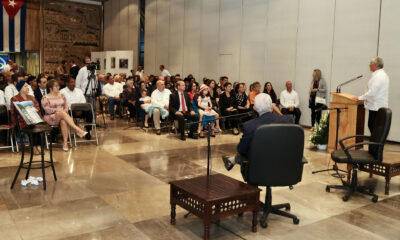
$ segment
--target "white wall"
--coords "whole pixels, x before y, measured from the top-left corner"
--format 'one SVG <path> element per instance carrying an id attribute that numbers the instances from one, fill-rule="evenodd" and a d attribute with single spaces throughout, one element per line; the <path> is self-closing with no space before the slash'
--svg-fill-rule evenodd
<path id="1" fill-rule="evenodd" d="M 310 110 L 308 106 L 308 96 L 312 71 L 316 68 L 320 68 L 330 90 L 335 90 L 337 84 L 364 73 L 364 78 L 350 85 L 343 87 L 342 91 L 358 95 L 364 91 L 370 75 L 368 67 L 369 61 L 374 55 L 381 55 L 384 59 L 387 71 L 392 80 L 391 85 L 390 106 L 394 112 L 390 139 L 400 141 L 400 120 L 398 98 L 394 91 L 400 84 L 396 79 L 400 77 L 400 66 L 396 58 L 399 52 L 400 30 L 397 26 L 400 8 L 399 0 L 389 0 L 378 0 L 146 0 L 145 61 L 145 74 L 159 74 L 158 66 L 163 63 L 172 74 L 179 73 L 184 76 L 191 73 L 199 80 L 205 77 L 217 79 L 222 75 L 227 75 L 231 81 L 239 81 L 249 84 L 257 80 L 263 84 L 267 81 L 272 82 L 278 96 L 286 81 L 291 80 L 300 96 L 302 115 L 301 124 L 310 125 Z"/>
<path id="2" fill-rule="evenodd" d="M 133 62 L 133 68 L 137 69 L 138 61 L 139 39 L 139 13 L 138 6 L 139 0 L 114 0 L 110 1 L 106 1 L 104 4 L 104 51 L 124 50 L 128 50 L 133 51 L 134 55 Z"/>

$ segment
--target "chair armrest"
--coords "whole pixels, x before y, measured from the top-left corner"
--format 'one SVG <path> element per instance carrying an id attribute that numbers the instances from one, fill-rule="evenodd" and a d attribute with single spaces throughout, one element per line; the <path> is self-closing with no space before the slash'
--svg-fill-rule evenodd
<path id="1" fill-rule="evenodd" d="M 353 144 L 349 146 L 345 147 L 347 148 L 342 147 L 342 148 L 346 155 L 351 161 L 353 160 L 351 154 L 349 152 L 350 149 L 356 147 L 356 146 L 371 145 L 382 145 L 384 144 L 373 142 L 361 142 L 359 143 Z"/>
<path id="2" fill-rule="evenodd" d="M 370 136 L 360 135 L 352 135 L 354 136 L 350 136 L 340 139 L 339 142 L 340 145 L 343 150 L 345 149 L 343 142 L 344 141 L 352 138 L 361 137 L 365 138 L 370 139 Z"/>

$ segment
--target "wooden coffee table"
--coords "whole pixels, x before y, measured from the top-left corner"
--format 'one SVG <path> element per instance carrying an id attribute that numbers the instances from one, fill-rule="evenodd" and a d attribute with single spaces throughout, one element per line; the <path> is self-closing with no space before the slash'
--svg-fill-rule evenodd
<path id="1" fill-rule="evenodd" d="M 175 225 L 176 205 L 180 206 L 203 220 L 204 228 L 204 239 L 209 239 L 209 230 L 211 222 L 217 220 L 230 216 L 240 214 L 247 211 L 253 211 L 252 228 L 253 233 L 257 231 L 257 215 L 260 203 L 259 198 L 260 190 L 257 186 L 252 186 L 221 174 L 217 174 L 209 176 L 203 176 L 190 179 L 181 180 L 170 182 L 171 225 Z"/>

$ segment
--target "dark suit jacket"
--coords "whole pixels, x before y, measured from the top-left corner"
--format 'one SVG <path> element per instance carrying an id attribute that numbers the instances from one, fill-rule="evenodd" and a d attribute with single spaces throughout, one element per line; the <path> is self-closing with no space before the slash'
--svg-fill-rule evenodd
<path id="1" fill-rule="evenodd" d="M 274 113 L 269 112 L 265 113 L 259 117 L 248 121 L 243 124 L 244 133 L 237 147 L 237 152 L 242 155 L 246 157 L 249 151 L 254 132 L 257 127 L 261 125 L 267 124 L 282 123 L 286 123 L 290 124 L 294 123 L 294 121 L 293 116 L 287 115 L 282 116 L 273 114 Z M 288 141 L 290 140 L 289 138 Z"/>
<path id="2" fill-rule="evenodd" d="M 39 87 L 37 87 L 34 91 L 34 96 L 37 101 L 39 104 L 41 110 L 43 110 L 42 107 L 41 101 L 43 96 L 41 91 Z"/>
<path id="3" fill-rule="evenodd" d="M 70 74 L 75 80 L 77 76 L 80 69 L 80 67 L 76 65 L 70 68 Z"/>
<path id="4" fill-rule="evenodd" d="M 170 95 L 169 107 L 170 109 L 170 114 L 173 119 L 175 117 L 175 113 L 179 110 L 180 106 L 180 101 L 178 92 L 175 92 Z M 182 93 L 184 94 L 186 108 L 186 113 L 193 111 L 193 107 L 191 103 L 190 97 L 187 92 Z"/>

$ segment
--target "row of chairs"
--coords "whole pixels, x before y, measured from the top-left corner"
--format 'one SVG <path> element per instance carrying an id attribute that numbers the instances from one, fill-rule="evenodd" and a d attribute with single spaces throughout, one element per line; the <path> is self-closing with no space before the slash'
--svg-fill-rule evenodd
<path id="1" fill-rule="evenodd" d="M 77 140 L 76 133 L 69 131 L 69 144 L 72 149 L 73 142 L 76 148 L 78 143 L 87 142 L 96 142 L 97 147 L 99 143 L 98 138 L 96 122 L 96 116 L 93 108 L 90 103 L 79 103 L 77 104 L 72 104 L 69 112 L 72 119 L 74 119 L 75 123 L 83 127 L 87 126 L 91 126 L 95 134 L 95 139 L 89 140 Z M 19 152 L 19 148 L 17 142 L 25 140 L 17 138 L 17 130 L 13 124 L 11 120 L 9 111 L 5 105 L 0 105 L 0 118 L 1 120 L 0 131 L 6 131 L 6 137 L 4 145 L 0 147 L 0 149 L 10 149 L 11 147 L 12 152 Z M 74 118 L 73 113 L 78 111 L 87 112 L 92 112 L 93 120 L 89 122 L 82 118 Z M 45 139 L 46 148 L 49 149 L 50 142 L 47 133 Z M 53 129 L 52 133 L 53 135 L 59 128 L 59 125 L 49 126 Z"/>

